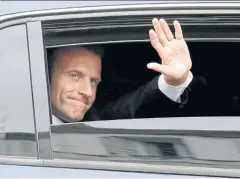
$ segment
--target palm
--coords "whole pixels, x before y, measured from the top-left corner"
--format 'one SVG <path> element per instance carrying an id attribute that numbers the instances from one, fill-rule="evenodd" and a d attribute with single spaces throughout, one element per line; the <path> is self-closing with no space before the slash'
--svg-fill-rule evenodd
<path id="1" fill-rule="evenodd" d="M 186 77 L 192 66 L 191 58 L 189 52 L 187 45 L 183 38 L 181 30 L 180 24 L 176 23 L 174 24 L 176 32 L 176 39 L 173 39 L 173 36 L 168 26 L 164 20 L 163 20 L 159 23 L 153 20 L 154 28 L 155 26 L 155 31 L 151 30 L 150 33 L 151 44 L 158 53 L 160 58 L 162 62 L 162 64 L 154 63 L 147 64 L 149 68 L 161 73 L 163 73 L 166 78 L 171 80 L 175 80 L 184 81 Z"/>
<path id="2" fill-rule="evenodd" d="M 186 44 L 184 40 L 175 40 L 177 41 L 169 42 L 168 46 L 164 47 L 162 51 L 159 55 L 162 60 L 162 65 L 164 65 L 168 66 L 172 76 L 177 78 L 179 76 L 190 68 L 191 68 L 191 60 L 187 45 Z"/>

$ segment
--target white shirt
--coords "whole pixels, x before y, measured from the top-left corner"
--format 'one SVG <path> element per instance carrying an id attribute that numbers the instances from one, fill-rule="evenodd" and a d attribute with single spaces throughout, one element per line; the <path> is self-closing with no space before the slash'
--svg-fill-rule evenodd
<path id="1" fill-rule="evenodd" d="M 193 78 L 193 76 L 191 72 L 189 72 L 187 79 L 185 83 L 179 86 L 171 86 L 166 83 L 164 79 L 164 76 L 162 75 L 160 75 L 158 82 L 158 86 L 162 93 L 166 95 L 167 97 L 176 102 L 180 103 L 181 101 L 180 97 L 184 91 L 188 86 L 192 80 Z"/>
<path id="2" fill-rule="evenodd" d="M 52 124 L 55 125 L 59 125 L 63 124 L 63 122 L 55 116 L 53 114 L 52 116 Z"/>
<path id="3" fill-rule="evenodd" d="M 179 86 L 171 86 L 166 83 L 163 75 L 160 75 L 158 82 L 158 86 L 162 93 L 164 94 L 170 99 L 176 102 L 180 103 L 181 101 L 180 97 L 181 95 L 188 86 L 192 80 L 193 78 L 193 76 L 191 72 L 189 72 L 189 74 L 185 83 Z M 63 123 L 60 119 L 59 119 L 53 115 L 52 116 L 52 121 L 54 125 L 64 124 Z"/>

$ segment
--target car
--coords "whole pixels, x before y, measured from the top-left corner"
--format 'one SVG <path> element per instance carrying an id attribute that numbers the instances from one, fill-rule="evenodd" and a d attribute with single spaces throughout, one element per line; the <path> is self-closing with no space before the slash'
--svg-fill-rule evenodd
<path id="1" fill-rule="evenodd" d="M 190 1 L 186 0 L 174 1 L 166 1 L 23 1 L 0 1 L 0 57 L 1 61 L 0 78 L 1 85 L 0 94 L 0 162 L 1 177 L 120 177 L 173 178 L 240 178 L 240 156 L 240 90 L 239 79 L 237 75 L 239 68 L 238 62 L 240 39 L 240 3 L 236 1 Z M 171 111 L 163 106 L 156 104 L 140 109 L 136 119 L 123 119 L 82 122 L 59 125 L 52 125 L 48 61 L 50 55 L 53 49 L 65 46 L 91 44 L 103 44 L 107 52 L 103 62 L 103 82 L 99 88 L 96 108 L 100 109 L 109 101 L 114 100 L 120 96 L 135 89 L 155 76 L 156 72 L 150 72 L 145 65 L 150 61 L 159 61 L 158 56 L 151 46 L 149 40 L 148 31 L 152 26 L 151 21 L 154 17 L 159 18 L 164 18 L 173 29 L 172 21 L 178 20 L 182 26 L 184 37 L 188 44 L 193 63 L 192 71 L 197 80 L 191 84 L 188 103 L 179 106 L 178 110 Z"/>

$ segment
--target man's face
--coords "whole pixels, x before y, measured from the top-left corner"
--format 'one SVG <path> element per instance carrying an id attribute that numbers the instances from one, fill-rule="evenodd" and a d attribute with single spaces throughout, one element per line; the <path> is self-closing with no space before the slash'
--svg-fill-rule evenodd
<path id="1" fill-rule="evenodd" d="M 96 92 L 97 86 L 101 79 L 101 60 L 98 56 L 91 52 L 86 49 L 78 47 L 72 47 L 63 50 L 58 53 L 54 68 L 52 72 L 51 85 L 51 97 L 52 105 L 59 111 L 74 121 L 78 121 L 82 120 L 85 114 L 90 108 L 94 102 L 96 97 Z"/>

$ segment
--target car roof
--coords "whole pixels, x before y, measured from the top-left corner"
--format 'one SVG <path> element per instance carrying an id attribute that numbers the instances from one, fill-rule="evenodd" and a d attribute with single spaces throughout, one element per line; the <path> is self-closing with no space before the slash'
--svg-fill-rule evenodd
<path id="1" fill-rule="evenodd" d="M 0 0 L 0 16 L 16 13 L 26 12 L 42 10 L 49 10 L 54 9 L 83 7 L 98 6 L 104 6 L 109 5 L 113 6 L 120 5 L 127 5 L 146 4 L 161 3 L 165 4 L 170 3 L 174 3 L 179 2 L 177 3 L 198 2 L 206 2 L 206 0 L 199 0 L 195 1 L 189 0 L 177 0 L 179 1 L 173 0 L 168 0 L 148 1 L 6 1 Z M 220 1 L 222 2 L 230 2 L 228 1 Z M 219 2 L 219 0 L 215 0 L 215 1 Z M 214 2 L 214 0 L 213 0 L 210 2 Z"/>
<path id="2" fill-rule="evenodd" d="M 138 4 L 142 4 L 159 3 L 159 1 L 110 1 L 0 1 L 0 16 L 9 14 L 25 12 L 41 10 L 46 10 L 66 8 L 87 7 L 94 6 L 119 5 Z"/>

